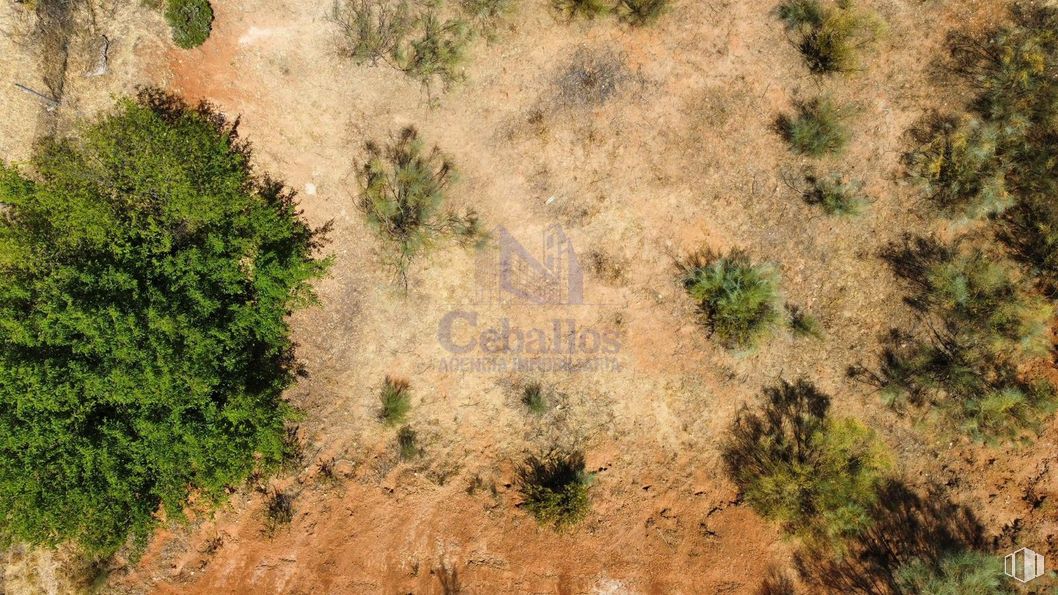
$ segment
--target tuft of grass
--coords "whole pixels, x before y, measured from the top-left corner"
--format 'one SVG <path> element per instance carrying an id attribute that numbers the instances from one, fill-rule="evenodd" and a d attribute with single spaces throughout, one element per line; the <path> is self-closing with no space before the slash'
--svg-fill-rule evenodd
<path id="1" fill-rule="evenodd" d="M 812 71 L 821 74 L 850 72 L 862 69 L 859 58 L 861 51 L 873 45 L 884 27 L 882 22 L 874 13 L 859 11 L 850 0 L 841 0 L 833 5 L 825 5 L 819 0 L 789 0 L 779 7 L 778 14 L 788 30 L 795 33 L 797 46 Z"/>
<path id="2" fill-rule="evenodd" d="M 369 157 L 360 171 L 361 188 L 360 205 L 367 217 L 391 250 L 386 259 L 396 270 L 400 279 L 406 286 L 408 268 L 413 260 L 430 249 L 440 238 L 454 236 L 462 243 L 480 242 L 485 235 L 473 210 L 460 215 L 444 211 L 443 206 L 448 188 L 455 177 L 454 165 L 436 148 L 427 152 L 416 130 L 410 127 L 403 130 L 396 141 L 384 149 L 370 142 L 367 147 Z"/>
<path id="3" fill-rule="evenodd" d="M 801 338 L 823 339 L 823 330 L 822 326 L 816 318 L 795 305 L 786 305 L 789 326 L 794 335 Z"/>
<path id="4" fill-rule="evenodd" d="M 611 9 L 610 5 L 604 0 L 552 0 L 552 6 L 557 11 L 565 18 L 570 21 L 580 18 L 584 18 L 590 20 L 609 13 Z"/>
<path id="5" fill-rule="evenodd" d="M 271 536 L 275 534 L 283 527 L 289 525 L 292 521 L 294 514 L 293 504 L 294 496 L 288 493 L 274 488 L 266 504 L 265 513 L 265 533 Z"/>
<path id="6" fill-rule="evenodd" d="M 380 394 L 381 407 L 378 416 L 382 423 L 389 426 L 396 425 L 404 422 L 411 405 L 410 400 L 410 384 L 405 380 L 388 376 L 384 379 Z"/>
<path id="7" fill-rule="evenodd" d="M 799 153 L 813 157 L 840 153 L 849 141 L 851 135 L 847 127 L 847 121 L 852 113 L 851 109 L 837 104 L 829 98 L 824 97 L 797 104 L 797 114 L 790 116 L 781 116 L 779 123 L 782 133 L 793 149 Z"/>
<path id="8" fill-rule="evenodd" d="M 739 348 L 752 348 L 761 338 L 770 333 L 781 319 L 778 275 L 771 266 L 753 264 L 745 252 L 737 250 L 723 256 L 709 252 L 702 252 L 691 257 L 682 267 L 684 272 L 683 283 L 688 293 L 699 305 L 700 310 L 705 316 L 710 333 L 725 346 Z"/>
<path id="9" fill-rule="evenodd" d="M 807 180 L 810 186 L 803 199 L 809 204 L 821 207 L 826 214 L 840 216 L 855 216 L 861 214 L 870 202 L 862 192 L 862 182 L 847 180 L 840 174 L 832 174 L 826 177 L 808 176 Z"/>
<path id="10" fill-rule="evenodd" d="M 214 16 L 212 8 L 208 0 L 167 0 L 165 18 L 171 29 L 172 39 L 177 46 L 186 49 L 197 47 L 206 41 L 210 34 Z"/>
<path id="11" fill-rule="evenodd" d="M 410 426 L 405 425 L 400 428 L 397 434 L 397 442 L 400 461 L 407 461 L 416 458 L 421 454 L 421 450 L 418 445 L 417 434 Z"/>
<path id="12" fill-rule="evenodd" d="M 592 482 L 592 476 L 585 471 L 585 462 L 583 454 L 579 452 L 552 452 L 542 457 L 530 456 L 518 473 L 516 481 L 517 487 L 524 499 L 524 506 L 542 524 L 549 524 L 558 529 L 565 528 L 577 523 L 585 517 L 590 507 L 589 489 Z"/>
<path id="13" fill-rule="evenodd" d="M 621 19 L 627 23 L 636 26 L 646 26 L 654 23 L 667 11 L 668 5 L 668 0 L 619 0 L 617 7 L 617 11 Z"/>
<path id="14" fill-rule="evenodd" d="M 537 381 L 532 381 L 523 386 L 521 401 L 528 411 L 534 414 L 541 414 L 547 411 L 548 405 L 543 385 Z"/>

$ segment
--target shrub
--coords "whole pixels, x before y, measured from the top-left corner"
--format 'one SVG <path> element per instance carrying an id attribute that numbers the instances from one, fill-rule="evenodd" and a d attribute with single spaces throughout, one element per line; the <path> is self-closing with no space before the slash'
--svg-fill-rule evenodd
<path id="1" fill-rule="evenodd" d="M 593 476 L 586 472 L 583 454 L 578 452 L 557 453 L 553 452 L 541 458 L 530 456 L 523 467 L 518 471 L 517 486 L 524 499 L 524 505 L 541 524 L 551 524 L 560 529 L 573 525 L 583 519 L 590 507 L 589 490 Z"/>
<path id="2" fill-rule="evenodd" d="M 51 545 L 74 540 L 90 553 L 107 554 L 124 544 L 131 531 L 140 540 L 148 535 L 160 506 L 169 518 L 179 518 L 193 492 L 199 505 L 219 501 L 258 467 L 278 465 L 284 456 L 284 423 L 292 414 L 281 393 L 294 381 L 296 368 L 286 315 L 314 300 L 309 282 L 324 272 L 327 263 L 312 259 L 320 237 L 299 218 L 293 196 L 278 183 L 258 180 L 250 172 L 251 155 L 220 115 L 204 107 L 194 109 L 158 92 L 144 91 L 138 101 L 122 100 L 113 112 L 85 128 L 79 140 L 54 140 L 40 147 L 30 163 L 32 176 L 0 164 L 0 270 L 0 509 L 0 539 Z"/>
<path id="3" fill-rule="evenodd" d="M 342 37 L 341 53 L 359 65 L 370 63 L 375 66 L 380 60 L 392 63 L 393 56 L 397 54 L 416 24 L 407 1 L 392 3 L 380 0 L 337 0 L 332 8 L 332 20 L 339 26 Z"/>
<path id="4" fill-rule="evenodd" d="M 634 26 L 643 26 L 651 24 L 658 20 L 668 8 L 668 0 L 619 0 L 617 10 L 622 20 Z"/>
<path id="5" fill-rule="evenodd" d="M 779 7 L 779 16 L 789 30 L 797 36 L 797 46 L 813 72 L 820 73 L 851 72 L 860 69 L 859 52 L 874 43 L 882 28 L 882 24 L 875 14 L 858 11 L 849 0 L 840 1 L 834 6 L 824 5 L 818 0 L 790 0 Z"/>
<path id="6" fill-rule="evenodd" d="M 806 338 L 822 339 L 823 335 L 823 330 L 821 325 L 816 318 L 804 311 L 800 307 L 793 305 L 787 305 L 786 307 L 789 318 L 789 325 L 794 334 L 799 337 Z"/>
<path id="7" fill-rule="evenodd" d="M 849 141 L 850 135 L 845 122 L 852 113 L 849 108 L 839 106 L 828 98 L 822 98 L 798 104 L 796 116 L 782 116 L 779 123 L 781 131 L 794 150 L 802 154 L 814 157 L 820 157 L 824 155 L 840 153 Z"/>
<path id="8" fill-rule="evenodd" d="M 932 139 L 911 154 L 910 159 L 913 177 L 924 186 L 931 201 L 944 215 L 972 218 L 999 213 L 1010 207 L 1014 200 L 1006 185 L 1007 168 L 999 157 L 1000 133 L 996 126 L 984 124 L 972 119 L 962 123 L 947 121 L 936 124 Z"/>
<path id="9" fill-rule="evenodd" d="M 889 250 L 886 256 L 900 275 L 911 282 L 916 291 L 909 302 L 921 312 L 930 332 L 919 338 L 895 333 L 883 354 L 879 372 L 853 371 L 881 388 L 883 397 L 890 406 L 929 405 L 974 439 L 989 441 L 1002 437 L 1016 437 L 1033 428 L 1058 405 L 1058 395 L 1049 383 L 1024 376 L 1018 370 L 1026 358 L 1045 356 L 1050 350 L 1048 326 L 1054 307 L 1031 290 L 1010 263 L 991 256 L 977 248 L 960 246 L 950 247 L 922 240 Z"/>
<path id="10" fill-rule="evenodd" d="M 462 20 L 456 19 L 441 21 L 433 12 L 427 12 L 419 18 L 420 30 L 418 36 L 410 40 L 408 46 L 395 54 L 396 62 L 407 75 L 419 81 L 429 89 L 434 80 L 439 80 L 447 87 L 463 78 L 461 67 L 465 57 L 465 49 L 470 40 L 468 27 Z"/>
<path id="11" fill-rule="evenodd" d="M 409 426 L 405 425 L 400 428 L 397 435 L 397 440 L 399 456 L 400 460 L 407 461 L 417 457 L 422 453 L 417 443 L 417 433 Z"/>
<path id="12" fill-rule="evenodd" d="M 288 525 L 292 522 L 294 514 L 293 504 L 294 496 L 286 492 L 274 489 L 266 504 L 265 513 L 265 533 L 270 536 L 275 534 L 283 527 Z"/>
<path id="13" fill-rule="evenodd" d="M 722 455 L 728 475 L 740 489 L 746 502 L 765 517 L 780 522 L 788 532 L 810 538 L 838 539 L 857 534 L 869 524 L 869 507 L 876 501 L 878 488 L 889 465 L 888 454 L 869 429 L 852 419 L 834 420 L 827 417 L 831 399 L 807 381 L 800 380 L 793 384 L 783 381 L 778 386 L 765 389 L 766 402 L 761 413 L 741 410 L 722 447 Z"/>
<path id="14" fill-rule="evenodd" d="M 914 560 L 897 570 L 897 582 L 903 592 L 923 595 L 1002 595 L 1015 593 L 1008 586 L 1000 560 L 994 555 L 972 551 L 961 551 L 947 554 L 936 565 L 924 560 Z"/>
<path id="15" fill-rule="evenodd" d="M 606 14 L 610 11 L 610 6 L 603 0 L 552 0 L 552 7 L 567 19 L 571 21 L 579 17 L 590 19 Z"/>
<path id="16" fill-rule="evenodd" d="M 541 414 L 547 411 L 548 405 L 544 392 L 544 388 L 540 382 L 534 381 L 528 383 L 523 387 L 522 396 L 522 404 L 532 413 L 537 414 Z"/>
<path id="17" fill-rule="evenodd" d="M 336 0 L 331 13 L 332 21 L 338 25 L 341 38 L 340 52 L 358 64 L 377 65 L 380 61 L 400 70 L 430 90 L 435 82 L 439 81 L 446 87 L 462 79 L 461 66 L 465 56 L 465 49 L 470 40 L 470 32 L 466 23 L 458 18 L 442 20 L 438 13 L 438 4 L 428 3 L 414 13 L 406 0 L 394 3 L 383 0 Z"/>
<path id="18" fill-rule="evenodd" d="M 753 265 L 745 252 L 735 250 L 724 257 L 707 251 L 691 257 L 684 267 L 683 284 L 689 294 L 698 304 L 705 317 L 710 333 L 724 345 L 730 347 L 751 348 L 780 321 L 778 276 L 772 267 L 764 265 Z"/>
<path id="19" fill-rule="evenodd" d="M 384 380 L 380 394 L 381 407 L 379 413 L 379 418 L 385 425 L 397 425 L 403 423 L 410 408 L 410 385 L 407 381 L 387 376 Z"/>
<path id="20" fill-rule="evenodd" d="M 206 41 L 210 35 L 213 18 L 213 10 L 208 0 L 167 0 L 165 17 L 171 29 L 172 37 L 177 46 L 186 49 L 197 47 Z"/>
<path id="21" fill-rule="evenodd" d="M 920 311 L 932 314 L 940 322 L 932 325 L 959 343 L 979 346 L 994 356 L 1042 356 L 1049 352 L 1051 344 L 1048 334 L 1049 321 L 1054 315 L 1053 306 L 1036 292 L 1010 261 L 963 242 L 948 246 L 922 239 L 906 239 L 902 245 L 891 245 L 883 254 L 898 275 L 910 283 L 915 293 L 908 301 Z"/>
<path id="22" fill-rule="evenodd" d="M 861 214 L 869 202 L 862 192 L 862 184 L 858 182 L 845 180 L 843 176 L 835 174 L 825 177 L 808 176 L 808 181 L 811 186 L 805 195 L 805 201 L 809 204 L 820 206 L 827 215 L 852 216 Z"/>
<path id="23" fill-rule="evenodd" d="M 362 189 L 360 204 L 370 221 L 393 251 L 386 259 L 396 270 L 401 280 L 406 284 L 408 268 L 412 260 L 432 247 L 439 238 L 454 235 L 465 243 L 483 237 L 476 215 L 472 210 L 461 216 L 446 212 L 442 208 L 448 187 L 454 176 L 453 164 L 436 148 L 426 153 L 416 130 L 410 127 L 403 130 L 398 139 L 384 150 L 371 142 L 367 147 L 369 158 L 362 167 L 360 178 Z"/>

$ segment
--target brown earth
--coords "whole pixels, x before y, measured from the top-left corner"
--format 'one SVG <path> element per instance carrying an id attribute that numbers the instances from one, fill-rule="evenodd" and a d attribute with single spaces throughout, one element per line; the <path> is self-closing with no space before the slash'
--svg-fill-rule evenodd
<path id="1" fill-rule="evenodd" d="M 1017 543 L 1058 559 L 1054 423 L 1033 446 L 969 444 L 928 423 L 896 415 L 844 373 L 850 365 L 871 362 L 887 329 L 912 325 L 913 315 L 901 302 L 904 290 L 876 254 L 904 231 L 951 231 L 926 215 L 900 164 L 908 128 L 932 109 L 955 110 L 966 100 L 957 87 L 940 83 L 934 67 L 950 30 L 987 26 L 1004 13 L 999 2 L 865 2 L 885 19 L 889 28 L 861 74 L 824 80 L 809 74 L 773 13 L 773 2 L 683 0 L 654 27 L 634 31 L 607 18 L 593 24 L 558 24 L 542 1 L 526 1 L 489 42 L 475 42 L 464 83 L 431 97 L 396 70 L 356 66 L 339 56 L 329 0 L 213 0 L 216 20 L 210 41 L 194 51 L 171 48 L 160 16 L 130 1 L 96 7 L 96 25 L 115 41 L 110 72 L 101 78 L 70 76 L 56 126 L 64 132 L 138 85 L 153 84 L 218 105 L 254 145 L 257 166 L 298 190 L 305 217 L 316 226 L 334 222 L 326 252 L 335 256 L 334 268 L 319 285 L 321 305 L 293 316 L 294 331 L 308 375 L 288 395 L 305 414 L 299 430 L 307 453 L 302 469 L 237 493 L 214 514 L 160 529 L 141 560 L 115 564 L 106 589 L 134 593 L 439 593 L 455 582 L 471 593 L 752 593 L 770 569 L 788 567 L 796 545 L 739 502 L 719 463 L 718 442 L 737 409 L 779 377 L 808 376 L 833 395 L 836 413 L 859 417 L 880 432 L 900 462 L 895 472 L 922 489 L 935 484 L 979 515 L 999 552 Z M 409 123 L 453 157 L 462 177 L 453 190 L 454 206 L 475 208 L 488 226 L 503 226 L 532 251 L 549 224 L 561 223 L 579 252 L 614 266 L 586 277 L 587 306 L 542 308 L 506 303 L 481 309 L 482 327 L 505 317 L 528 328 L 559 316 L 620 334 L 619 369 L 539 374 L 445 371 L 436 329 L 444 313 L 476 299 L 479 253 L 443 245 L 414 269 L 406 296 L 380 264 L 378 243 L 355 206 L 355 169 L 368 139 L 384 140 Z M 816 314 L 826 329 L 825 340 L 812 342 L 779 335 L 751 354 L 733 354 L 707 340 L 676 278 L 676 260 L 701 247 L 740 247 L 779 268 L 786 300 Z M 772 125 L 796 100 L 826 93 L 857 106 L 852 144 L 844 156 L 820 164 L 863 180 L 874 201 L 866 215 L 853 221 L 827 218 L 803 203 L 789 183 L 809 163 L 792 155 Z M 596 476 L 589 518 L 568 533 L 542 529 L 519 508 L 513 470 L 526 454 L 558 445 L 582 447 Z M 409 378 L 415 393 L 411 421 L 425 454 L 409 464 L 398 461 L 394 433 L 374 421 L 377 387 L 387 373 Z M 0 122 L 0 148 L 9 159 L 24 159 L 36 135 L 39 106 L 7 85 L 0 96 L 10 115 Z M 37 552 L 8 566 L 8 591 L 65 591 L 38 578 L 60 562 Z M 555 391 L 559 408 L 533 419 L 519 409 L 515 387 L 535 376 Z M 272 537 L 263 533 L 263 505 L 272 488 L 294 493 L 294 521 Z M 613 86 L 568 77 L 571 67 L 603 64 Z M 1 65 L 4 73 L 36 75 L 11 52 Z M 336 460 L 337 482 L 323 479 L 317 465 Z"/>

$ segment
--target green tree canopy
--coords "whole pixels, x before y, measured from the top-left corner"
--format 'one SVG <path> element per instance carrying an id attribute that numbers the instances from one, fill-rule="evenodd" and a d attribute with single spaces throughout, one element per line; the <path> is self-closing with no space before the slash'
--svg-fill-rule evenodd
<path id="1" fill-rule="evenodd" d="M 280 395 L 295 373 L 286 315 L 314 298 L 308 282 L 322 273 L 327 263 L 313 258 L 319 235 L 298 218 L 292 194 L 276 182 L 256 178 L 250 171 L 249 151 L 225 120 L 205 106 L 193 108 L 159 92 L 145 91 L 135 100 L 122 100 L 113 113 L 84 128 L 76 139 L 48 141 L 38 148 L 26 168 L 0 165 L 0 420 L 0 542 L 18 540 L 49 545 L 73 539 L 91 553 L 107 554 L 125 543 L 130 533 L 145 539 L 161 506 L 169 517 L 179 517 L 191 498 L 212 503 L 256 468 L 279 460 L 283 452 L 284 423 L 291 411 Z"/>

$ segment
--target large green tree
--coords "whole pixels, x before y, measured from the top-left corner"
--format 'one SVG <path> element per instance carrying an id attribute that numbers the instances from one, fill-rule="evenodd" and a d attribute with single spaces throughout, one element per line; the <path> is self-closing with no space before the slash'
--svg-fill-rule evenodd
<path id="1" fill-rule="evenodd" d="M 292 410 L 281 398 L 295 371 L 286 316 L 295 308 L 313 301 L 309 281 L 323 272 L 326 262 L 313 258 L 319 235 L 300 220 L 291 194 L 279 184 L 251 174 L 248 148 L 222 118 L 205 106 L 193 108 L 159 92 L 146 91 L 80 131 L 76 138 L 44 142 L 24 167 L 0 166 L 0 401 L 0 542 L 21 540 L 48 545 L 73 540 L 95 555 L 112 552 L 130 537 L 146 538 L 159 511 L 178 518 L 191 500 L 213 502 L 255 469 L 282 458 L 284 425 Z"/>

